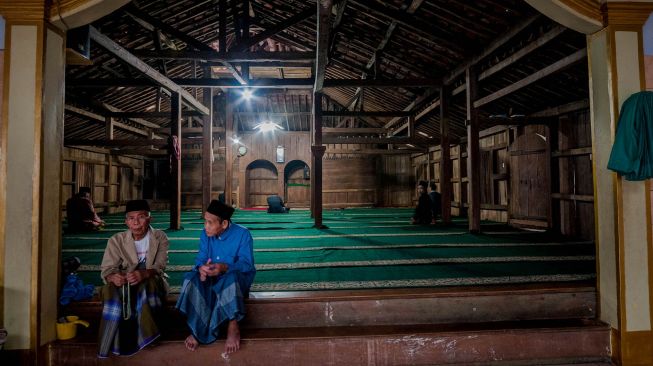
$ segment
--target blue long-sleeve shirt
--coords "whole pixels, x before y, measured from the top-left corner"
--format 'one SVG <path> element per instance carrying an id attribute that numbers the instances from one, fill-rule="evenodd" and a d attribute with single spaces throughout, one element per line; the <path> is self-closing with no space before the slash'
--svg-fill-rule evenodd
<path id="1" fill-rule="evenodd" d="M 249 231 L 243 226 L 230 222 L 228 228 L 224 232 L 217 236 L 208 237 L 205 230 L 202 230 L 200 241 L 200 246 L 198 254 L 195 260 L 195 269 L 206 263 L 210 257 L 212 263 L 226 263 L 229 267 L 228 272 L 237 271 L 241 273 L 247 281 L 249 286 L 251 286 L 256 272 L 253 253 L 253 240 Z"/>

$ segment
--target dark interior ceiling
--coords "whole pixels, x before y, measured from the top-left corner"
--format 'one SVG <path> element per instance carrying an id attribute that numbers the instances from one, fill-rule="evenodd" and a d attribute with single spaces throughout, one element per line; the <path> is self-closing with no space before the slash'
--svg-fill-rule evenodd
<path id="1" fill-rule="evenodd" d="M 549 108 L 585 102 L 588 97 L 588 76 L 584 36 L 561 26 L 540 14 L 522 0 L 342 0 L 335 1 L 332 11 L 325 82 L 341 79 L 365 79 L 382 80 L 417 79 L 442 81 L 446 91 L 452 93 L 450 127 L 453 140 L 466 135 L 465 67 L 472 65 L 479 76 L 477 103 L 482 127 L 500 123 L 521 123 Z M 315 0 L 135 0 L 130 4 L 92 24 L 98 31 L 139 57 L 147 64 L 173 80 L 199 78 L 234 79 L 230 66 L 246 76 L 247 64 L 236 62 L 226 65 L 206 57 L 189 60 L 161 56 L 184 51 L 220 50 L 220 17 L 225 17 L 227 51 L 295 53 L 315 52 L 317 40 L 316 27 L 317 6 Z M 67 66 L 65 139 L 104 139 L 105 133 L 103 118 L 111 111 L 150 112 L 170 110 L 170 100 L 166 90 L 155 86 L 142 73 L 96 43 L 91 44 L 91 65 Z M 438 103 L 440 87 L 417 86 L 389 87 L 329 87 L 324 89 L 326 96 L 325 108 L 331 110 L 398 111 L 410 110 L 416 114 L 416 129 L 424 136 L 432 136 L 433 146 L 439 142 L 440 122 Z M 312 102 L 312 84 L 299 88 L 256 89 L 257 100 L 236 107 L 235 120 L 240 130 L 251 130 L 262 118 L 274 120 L 287 130 L 306 131 L 310 129 Z M 315 76 L 315 61 L 302 59 L 277 62 L 253 62 L 249 64 L 249 79 L 288 79 L 307 80 Z M 120 119 L 114 139 L 142 138 L 151 133 L 164 137 L 165 133 L 156 128 L 169 126 L 170 118 L 144 116 Z M 325 117 L 325 127 L 385 127 L 390 134 L 405 135 L 406 118 L 378 117 Z M 249 23 L 249 38 L 257 42 L 243 46 L 243 37 L 238 31 Z M 204 89 L 187 87 L 187 91 L 201 101 Z M 213 122 L 221 127 L 225 122 L 218 107 Z M 224 98 L 226 89 L 214 91 L 216 101 Z M 140 86 L 120 85 L 116 80 L 128 80 Z M 99 87 L 88 82 L 99 80 L 111 85 Z M 191 126 L 199 125 L 199 118 L 189 117 Z M 168 27 L 196 40 L 183 39 Z M 275 33 L 266 38 L 260 37 L 266 32 Z"/>

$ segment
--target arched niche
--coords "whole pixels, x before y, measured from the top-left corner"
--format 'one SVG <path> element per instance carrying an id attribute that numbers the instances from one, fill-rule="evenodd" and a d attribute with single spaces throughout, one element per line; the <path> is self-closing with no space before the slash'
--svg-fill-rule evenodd
<path id="1" fill-rule="evenodd" d="M 285 165 L 284 172 L 284 194 L 286 203 L 290 207 L 310 207 L 310 170 L 308 164 L 301 160 L 292 160 Z"/>
<path id="2" fill-rule="evenodd" d="M 247 166 L 245 176 L 245 186 L 246 188 L 244 193 L 246 196 L 245 207 L 263 206 L 267 206 L 267 197 L 276 194 L 280 194 L 283 192 L 278 192 L 278 173 L 277 169 L 273 163 L 267 160 L 261 159 L 252 162 Z"/>

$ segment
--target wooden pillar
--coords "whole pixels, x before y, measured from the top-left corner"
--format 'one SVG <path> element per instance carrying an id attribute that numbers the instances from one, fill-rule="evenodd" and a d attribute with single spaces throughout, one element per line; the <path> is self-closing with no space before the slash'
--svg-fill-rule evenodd
<path id="1" fill-rule="evenodd" d="M 477 97 L 478 77 L 474 69 L 470 67 L 466 69 L 466 82 L 467 86 L 466 90 L 467 112 L 467 169 L 469 200 L 469 207 L 468 212 L 470 232 L 475 233 L 480 232 L 480 163 L 479 136 L 479 125 L 478 112 L 473 104 Z"/>
<path id="2" fill-rule="evenodd" d="M 111 213 L 112 191 L 112 184 L 114 179 L 113 174 L 113 167 L 114 157 L 111 153 L 107 153 L 107 165 L 106 176 L 107 181 L 106 202 L 110 204 L 106 209 L 105 213 Z M 114 140 L 114 124 L 115 120 L 111 117 L 105 117 L 106 125 L 106 140 Z"/>
<path id="3" fill-rule="evenodd" d="M 441 208 L 443 224 L 451 224 L 451 215 L 452 187 L 451 181 L 452 173 L 452 165 L 450 153 L 449 125 L 450 117 L 450 97 L 449 90 L 443 86 L 440 91 L 440 124 L 441 146 L 440 175 Z"/>
<path id="4" fill-rule="evenodd" d="M 322 93 L 318 92 L 314 94 L 314 112 L 313 145 L 311 149 L 312 153 L 312 166 L 313 166 L 311 175 L 312 179 L 312 185 L 311 189 L 312 197 L 312 211 L 316 228 L 323 228 L 324 226 L 322 222 L 322 159 L 326 149 L 326 147 L 322 145 Z"/>
<path id="5" fill-rule="evenodd" d="M 614 141 L 623 102 L 634 93 L 645 90 L 646 84 L 642 27 L 651 12 L 650 3 L 603 3 L 605 29 L 587 36 L 588 48 L 592 141 L 592 159 L 594 179 L 594 204 L 597 257 L 597 286 L 599 319 L 611 326 L 611 355 L 616 365 L 653 365 L 653 265 L 653 237 L 651 219 L 651 180 L 629 181 L 622 176 L 606 168 Z"/>
<path id="6" fill-rule="evenodd" d="M 182 119 L 181 108 L 181 97 L 179 93 L 173 92 L 171 94 L 171 133 L 169 150 L 171 169 L 171 181 L 170 212 L 170 229 L 175 230 L 181 230 L 181 140 L 181 134 L 182 128 L 181 123 Z M 173 137 L 177 138 L 178 149 L 173 145 Z"/>
<path id="7" fill-rule="evenodd" d="M 554 228 L 558 229 L 560 224 L 559 215 L 560 205 L 558 199 L 553 199 L 552 194 L 553 192 L 559 193 L 559 158 L 553 158 L 552 153 L 558 150 L 557 137 L 557 122 L 551 122 L 545 126 L 546 149 L 547 163 L 546 169 L 547 189 L 546 195 L 549 199 L 549 205 L 547 214 L 548 228 L 552 229 Z"/>
<path id="8" fill-rule="evenodd" d="M 209 116 L 202 116 L 203 122 L 202 167 L 202 206 L 204 212 L 208 207 L 212 198 L 212 190 L 213 182 L 212 175 L 213 153 L 213 89 L 207 87 L 203 92 L 203 104 L 209 108 Z M 207 72 L 210 73 L 210 69 L 205 67 L 204 76 L 207 77 Z"/>
<path id="9" fill-rule="evenodd" d="M 410 115 L 409 117 L 408 115 L 408 137 L 414 138 L 415 136 L 415 117 L 414 115 Z"/>
<path id="10" fill-rule="evenodd" d="M 64 109 L 65 50 L 65 34 L 48 23 L 49 16 L 44 1 L 0 1 L 0 12 L 5 20 L 3 31 L 5 46 L 0 52 L 3 75 L 1 84 L 0 145 L 0 324 L 10 332 L 0 357 L 15 355 L 22 359 L 16 364 L 46 364 L 48 358 L 37 350 L 56 338 L 55 329 L 59 292 L 59 274 L 61 254 L 61 204 Z"/>
<path id="11" fill-rule="evenodd" d="M 226 28 L 227 22 L 227 0 L 219 0 L 218 17 L 218 26 L 219 48 L 219 52 L 223 54 L 227 52 L 227 32 Z"/>
<path id="12" fill-rule="evenodd" d="M 226 117 L 225 150 L 225 191 L 224 195 L 226 204 L 231 206 L 233 204 L 232 200 L 233 182 L 233 173 L 234 147 L 231 140 L 234 138 L 234 117 L 233 112 L 235 97 L 232 91 L 226 91 L 226 107 L 225 105 Z M 247 182 L 241 181 L 239 184 L 241 195 L 244 191 L 244 187 Z"/>

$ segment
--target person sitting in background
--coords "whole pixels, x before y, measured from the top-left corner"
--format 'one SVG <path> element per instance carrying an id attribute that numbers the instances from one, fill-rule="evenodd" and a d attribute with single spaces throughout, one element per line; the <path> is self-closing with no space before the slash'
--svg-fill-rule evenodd
<path id="1" fill-rule="evenodd" d="M 150 225 L 151 220 L 149 204 L 144 200 L 127 201 L 125 221 L 128 230 L 113 235 L 108 241 L 100 268 L 102 278 L 105 284 L 100 290 L 100 297 L 104 303 L 99 332 L 99 344 L 98 357 L 105 358 L 111 352 L 117 355 L 132 355 L 155 340 L 160 334 L 158 325 L 163 304 L 167 293 L 168 285 L 164 277 L 164 270 L 167 264 L 169 243 L 168 238 L 163 231 L 154 229 Z"/>
<path id="2" fill-rule="evenodd" d="M 437 186 L 435 182 L 431 180 L 430 184 L 430 188 L 429 197 L 431 201 L 432 223 L 436 223 L 437 219 L 441 212 L 441 194 L 437 190 Z"/>
<path id="3" fill-rule="evenodd" d="M 284 203 L 282 198 L 277 194 L 270 196 L 267 197 L 267 200 L 268 208 L 267 212 L 270 213 L 288 213 L 290 209 L 286 207 Z"/>
<path id="4" fill-rule="evenodd" d="M 426 181 L 419 181 L 417 188 L 418 188 L 418 204 L 415 210 L 415 212 L 411 220 L 411 224 L 417 224 L 426 225 L 430 224 L 432 220 L 431 201 L 427 193 L 427 187 L 428 185 Z"/>
<path id="5" fill-rule="evenodd" d="M 68 226 L 68 231 L 72 232 L 100 230 L 106 223 L 96 214 L 93 203 L 91 199 L 91 191 L 89 187 L 80 187 L 78 194 L 75 195 L 66 201 L 66 210 Z"/>

